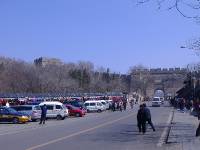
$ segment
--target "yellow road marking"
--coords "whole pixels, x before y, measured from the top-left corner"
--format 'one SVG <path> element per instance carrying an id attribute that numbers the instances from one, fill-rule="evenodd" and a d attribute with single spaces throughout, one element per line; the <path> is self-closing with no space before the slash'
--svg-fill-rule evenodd
<path id="1" fill-rule="evenodd" d="M 31 147 L 25 150 L 34 150 L 48 145 L 64 140 L 78 135 L 94 130 L 105 126 L 108 125 L 112 124 L 119 121 L 130 117 L 131 116 L 135 115 L 135 112 L 134 114 L 130 114 L 126 116 L 119 118 L 115 120 L 110 121 L 96 126 L 88 129 L 77 132 L 63 137 L 55 139 L 45 143 Z"/>

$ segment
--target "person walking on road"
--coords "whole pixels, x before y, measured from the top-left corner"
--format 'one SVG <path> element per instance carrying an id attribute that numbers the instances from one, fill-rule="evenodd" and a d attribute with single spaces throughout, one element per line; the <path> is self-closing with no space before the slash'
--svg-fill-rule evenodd
<path id="1" fill-rule="evenodd" d="M 154 132 L 155 130 L 155 128 L 152 122 L 151 117 L 151 113 L 149 107 L 148 109 L 145 102 L 143 105 L 146 116 L 146 120 L 153 130 Z"/>
<path id="2" fill-rule="evenodd" d="M 46 119 L 47 107 L 45 103 L 42 107 L 41 105 L 41 114 L 40 123 L 38 124 L 45 124 Z"/>
<path id="3" fill-rule="evenodd" d="M 142 131 L 144 135 L 146 131 L 146 114 L 144 110 L 144 106 L 142 105 L 141 104 L 137 114 L 137 124 L 140 134 Z"/>

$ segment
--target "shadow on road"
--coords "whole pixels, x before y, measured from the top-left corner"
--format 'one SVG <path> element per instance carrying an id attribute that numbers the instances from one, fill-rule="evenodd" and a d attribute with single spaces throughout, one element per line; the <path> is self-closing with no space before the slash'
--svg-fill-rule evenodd
<path id="1" fill-rule="evenodd" d="M 124 143 L 131 142 L 138 143 L 138 144 L 142 142 L 142 144 L 157 144 L 158 141 L 163 130 L 165 126 L 161 124 L 156 126 L 156 132 L 153 132 L 149 125 L 148 127 L 147 125 L 147 132 L 144 134 L 138 132 L 138 129 L 136 124 L 125 124 L 120 128 L 116 129 L 108 132 L 109 131 L 103 131 L 99 133 L 98 132 L 98 136 L 90 134 L 90 137 L 93 142 L 97 142 L 101 141 L 117 143 Z"/>
<path id="2" fill-rule="evenodd" d="M 190 124 L 182 123 L 177 122 L 170 134 L 170 138 L 169 136 L 170 140 L 167 142 L 172 143 L 190 142 L 193 141 L 195 137 L 195 134 L 194 129 L 195 127 Z"/>

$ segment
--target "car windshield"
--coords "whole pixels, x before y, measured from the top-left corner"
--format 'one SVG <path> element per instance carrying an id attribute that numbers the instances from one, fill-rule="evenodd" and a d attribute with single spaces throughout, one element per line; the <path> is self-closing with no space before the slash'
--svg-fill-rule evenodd
<path id="1" fill-rule="evenodd" d="M 106 105 L 106 103 L 104 102 L 100 102 L 104 105 Z"/>
<path id="2" fill-rule="evenodd" d="M 36 106 L 35 105 L 34 110 L 41 110 L 41 107 L 40 106 Z"/>
<path id="3" fill-rule="evenodd" d="M 17 110 L 22 111 L 28 111 L 32 110 L 32 106 L 19 106 L 19 109 Z"/>
<path id="4" fill-rule="evenodd" d="M 85 106 L 89 106 L 89 103 L 85 103 Z"/>
<path id="5" fill-rule="evenodd" d="M 158 98 L 154 98 L 153 101 L 160 101 L 160 99 Z"/>
<path id="6" fill-rule="evenodd" d="M 15 109 L 11 108 L 7 108 L 7 110 L 11 113 L 17 113 L 17 111 Z"/>
<path id="7" fill-rule="evenodd" d="M 70 106 L 72 110 L 73 109 L 78 109 L 78 107 L 72 106 Z"/>

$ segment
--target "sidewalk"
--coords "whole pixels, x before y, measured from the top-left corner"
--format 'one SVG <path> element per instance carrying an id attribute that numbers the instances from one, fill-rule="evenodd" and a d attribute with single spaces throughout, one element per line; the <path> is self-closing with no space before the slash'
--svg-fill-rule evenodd
<path id="1" fill-rule="evenodd" d="M 188 113 L 190 112 L 185 113 L 179 112 L 181 111 L 174 110 L 174 117 L 172 122 L 172 126 L 169 134 L 168 143 L 166 146 L 167 146 L 167 150 L 199 150 L 200 148 L 200 137 L 196 137 L 195 135 L 196 129 L 198 125 L 199 121 L 198 121 L 197 117 L 192 116 Z"/>

